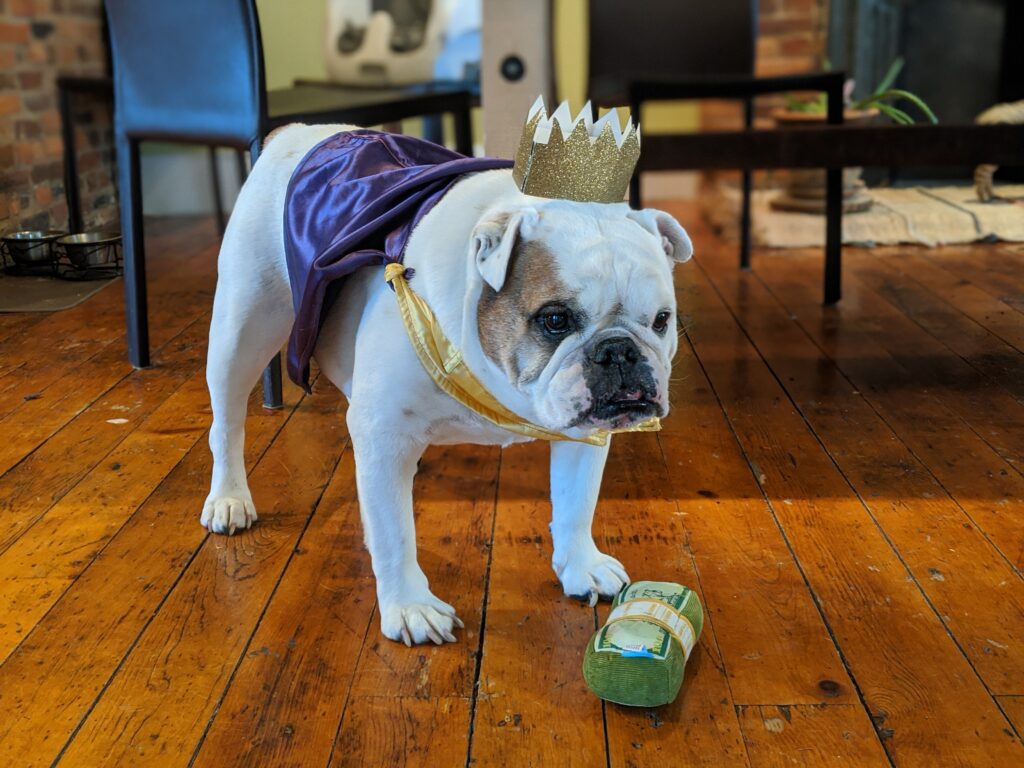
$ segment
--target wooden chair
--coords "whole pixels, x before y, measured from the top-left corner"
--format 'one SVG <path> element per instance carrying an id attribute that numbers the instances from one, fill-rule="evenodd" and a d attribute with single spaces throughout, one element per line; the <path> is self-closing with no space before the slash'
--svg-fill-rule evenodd
<path id="1" fill-rule="evenodd" d="M 140 141 L 153 140 L 231 147 L 248 151 L 255 164 L 265 136 L 274 128 L 291 122 L 376 124 L 419 115 L 453 112 L 456 118 L 456 140 L 460 152 L 471 155 L 470 116 L 471 95 L 461 88 L 443 87 L 380 89 L 345 93 L 303 86 L 270 92 L 266 90 L 263 52 L 255 0 L 185 0 L 142 2 L 135 0 L 106 0 L 113 63 L 115 140 L 118 160 L 128 346 L 130 362 L 139 369 L 150 365 L 139 150 Z M 263 374 L 264 402 L 269 408 L 282 406 L 280 354 Z"/>

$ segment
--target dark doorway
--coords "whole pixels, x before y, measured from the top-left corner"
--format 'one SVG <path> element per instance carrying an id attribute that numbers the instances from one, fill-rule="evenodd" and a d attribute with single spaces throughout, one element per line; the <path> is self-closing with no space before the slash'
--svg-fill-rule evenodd
<path id="1" fill-rule="evenodd" d="M 834 67 L 845 70 L 856 81 L 855 96 L 869 95 L 897 55 L 906 63 L 896 86 L 916 93 L 930 105 L 942 123 L 968 123 L 994 103 L 1024 99 L 1024 4 L 1017 0 L 830 0 L 828 52 Z M 926 169 L 902 169 L 899 180 L 934 178 L 968 178 L 971 168 L 930 171 Z"/>

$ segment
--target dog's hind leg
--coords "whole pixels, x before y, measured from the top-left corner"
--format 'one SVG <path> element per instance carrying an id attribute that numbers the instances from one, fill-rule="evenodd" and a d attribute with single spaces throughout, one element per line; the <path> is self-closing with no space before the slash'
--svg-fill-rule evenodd
<path id="1" fill-rule="evenodd" d="M 254 231 L 248 228 L 246 209 L 237 210 L 229 224 L 219 262 L 219 276 L 212 317 L 207 367 L 207 378 L 213 414 L 209 442 L 213 457 L 211 489 L 201 514 L 201 523 L 211 531 L 230 534 L 239 529 L 248 528 L 257 518 L 247 481 L 244 460 L 244 429 L 248 397 L 266 365 L 281 348 L 287 338 L 294 317 L 286 270 L 279 244 L 275 250 L 273 237 L 253 237 Z"/>

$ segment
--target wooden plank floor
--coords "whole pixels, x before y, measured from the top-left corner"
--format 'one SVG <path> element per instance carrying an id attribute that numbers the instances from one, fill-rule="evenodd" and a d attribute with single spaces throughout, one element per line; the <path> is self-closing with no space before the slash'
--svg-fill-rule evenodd
<path id="1" fill-rule="evenodd" d="M 581 649 L 607 612 L 564 599 L 550 567 L 547 446 L 436 448 L 421 463 L 416 500 L 421 561 L 438 595 L 456 605 L 466 625 L 455 645 L 408 649 L 380 637 L 369 558 L 363 548 L 342 397 L 322 380 L 308 397 L 289 385 L 284 411 L 268 412 L 250 400 L 246 458 L 261 521 L 233 539 L 207 536 L 197 522 L 211 463 L 205 441 L 209 411 L 202 370 L 217 246 L 208 221 L 162 221 L 149 225 L 154 368 L 132 372 L 125 359 L 119 284 L 66 312 L 43 316 L 0 315 L 0 744 L 0 757 L 10 766 L 828 766 L 1024 766 L 1024 249 L 1012 246 L 846 250 L 845 298 L 837 308 L 820 307 L 821 255 L 813 250 L 758 253 L 751 274 L 736 270 L 735 247 L 709 233 L 689 206 L 674 211 L 694 235 L 697 259 L 676 271 L 684 331 L 673 375 L 673 412 L 661 433 L 617 437 L 606 472 L 594 536 L 638 578 L 681 580 L 699 591 L 709 617 L 678 701 L 656 711 L 603 705 L 582 684 Z"/>

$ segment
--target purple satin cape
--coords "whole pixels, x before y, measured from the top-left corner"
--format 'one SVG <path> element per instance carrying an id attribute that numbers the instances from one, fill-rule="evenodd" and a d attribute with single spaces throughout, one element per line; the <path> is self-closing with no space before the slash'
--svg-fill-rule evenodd
<path id="1" fill-rule="evenodd" d="M 459 178 L 468 173 L 512 167 L 512 161 L 494 158 L 469 158 L 423 139 L 368 130 L 337 133 L 312 148 L 293 173 L 287 191 L 284 214 L 284 234 L 286 257 L 296 317 L 289 340 L 287 366 L 290 378 L 309 392 L 309 365 L 323 321 L 337 295 L 343 278 L 363 266 L 401 262 L 411 231 Z"/>

